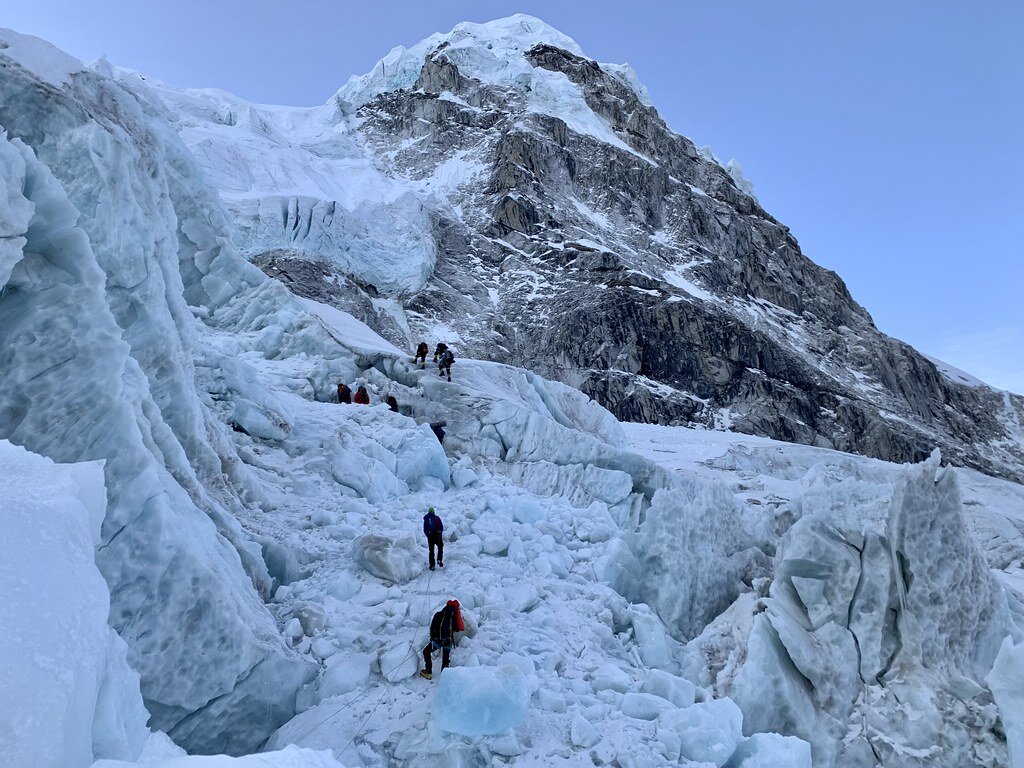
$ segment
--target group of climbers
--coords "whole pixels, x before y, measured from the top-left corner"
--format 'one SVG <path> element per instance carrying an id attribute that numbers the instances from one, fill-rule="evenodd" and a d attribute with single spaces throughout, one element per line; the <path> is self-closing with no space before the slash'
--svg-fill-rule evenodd
<path id="1" fill-rule="evenodd" d="M 432 679 L 432 655 L 440 650 L 442 654 L 442 670 L 449 666 L 451 651 L 455 643 L 455 633 L 465 631 L 459 600 L 452 599 L 447 601 L 445 607 L 435 613 L 430 624 L 429 641 L 422 651 L 424 662 L 424 668 L 419 674 L 426 679 Z M 437 552 L 436 563 L 437 567 L 444 568 L 443 553 L 444 549 L 443 534 L 444 524 L 431 506 L 423 518 L 423 532 L 427 539 L 428 553 L 428 564 L 431 571 L 435 570 L 435 547 Z"/>
<path id="2" fill-rule="evenodd" d="M 446 377 L 449 382 L 451 381 L 451 366 L 455 360 L 454 354 L 445 342 L 439 342 L 435 348 L 433 356 L 433 361 L 438 364 L 439 370 L 439 376 Z M 425 369 L 427 355 L 430 348 L 425 341 L 421 341 L 417 346 L 414 358 L 414 365 L 419 364 L 421 369 Z"/>
<path id="3" fill-rule="evenodd" d="M 438 651 L 442 653 L 442 669 L 449 667 L 451 651 L 455 643 L 455 633 L 465 630 L 459 601 L 451 598 L 442 609 L 434 614 L 430 626 L 430 639 L 422 651 L 425 667 L 419 674 L 426 679 L 432 679 L 432 655 Z M 427 540 L 429 570 L 434 571 L 435 567 L 444 568 L 443 522 L 431 506 L 423 518 L 423 532 Z M 435 346 L 433 358 L 439 369 L 439 375 L 451 382 L 451 367 L 455 360 L 454 354 L 443 341 Z M 354 395 L 348 384 L 340 383 L 337 388 L 338 403 L 370 405 L 370 396 L 365 385 L 360 385 Z M 420 342 L 417 346 L 413 363 L 425 368 L 429 347 L 426 342 Z M 445 433 L 442 428 L 446 423 L 442 421 L 429 425 L 439 441 L 443 444 Z M 392 394 L 384 400 L 395 413 L 399 410 L 397 400 Z"/>
<path id="4" fill-rule="evenodd" d="M 357 390 L 354 396 L 350 387 L 346 384 L 340 383 L 337 388 L 337 397 L 338 403 L 345 404 L 351 404 L 370 405 L 370 397 L 365 385 L 360 385 Z M 399 408 L 397 400 L 394 395 L 388 395 L 383 402 L 386 403 L 393 412 L 399 412 Z"/>

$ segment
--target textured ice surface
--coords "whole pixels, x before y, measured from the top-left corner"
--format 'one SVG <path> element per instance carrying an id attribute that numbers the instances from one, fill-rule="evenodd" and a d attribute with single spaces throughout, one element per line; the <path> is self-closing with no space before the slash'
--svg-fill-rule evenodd
<path id="1" fill-rule="evenodd" d="M 986 679 L 998 706 L 1006 737 L 1009 755 L 1009 768 L 1022 768 L 1024 764 L 1024 642 L 1016 644 L 1008 637 L 1003 644 L 993 666 Z"/>
<path id="2" fill-rule="evenodd" d="M 0 439 L 0 581 L 4 586 L 0 653 L 0 763 L 19 768 L 86 768 L 97 757 L 135 759 L 150 737 L 136 673 L 127 666 L 124 642 L 108 627 L 109 593 L 93 559 L 104 510 L 102 466 L 98 463 L 59 465 Z"/>
<path id="3" fill-rule="evenodd" d="M 745 739 L 739 744 L 728 765 L 738 768 L 812 768 L 811 746 L 806 742 L 798 738 L 771 733 L 759 733 Z"/>
<path id="4" fill-rule="evenodd" d="M 212 420 L 198 395 L 193 361 L 195 327 L 184 297 L 193 270 L 228 270 L 237 291 L 254 269 L 236 258 L 232 265 L 179 240 L 178 225 L 198 238 L 205 233 L 199 221 L 218 215 L 214 200 L 201 186 L 193 162 L 172 131 L 153 126 L 136 100 L 101 75 L 82 71 L 62 94 L 36 87 L 29 75 L 10 68 L 0 80 L 0 124 L 33 148 L 4 140 L 1 165 L 7 197 L 0 306 L 0 367 L 6 374 L 0 401 L 0 435 L 61 462 L 104 459 L 109 502 L 97 561 L 111 589 L 111 622 L 128 644 L 131 664 L 142 674 L 143 693 L 158 728 L 183 727 L 178 737 L 198 748 L 253 749 L 271 727 L 294 713 L 286 695 L 308 677 L 308 664 L 288 654 L 253 585 L 269 582 L 257 552 L 227 510 L 237 502 L 223 471 L 238 463 L 226 441 L 227 427 Z M 182 719 L 216 700 L 222 711 L 206 731 Z M 193 288 L 228 299 L 222 282 L 202 282 L 201 276 Z M 261 700 L 261 692 L 273 689 L 274 697 Z M 230 729 L 230 743 L 218 739 Z"/>
<path id="5" fill-rule="evenodd" d="M 902 765 L 957 766 L 982 762 L 1003 749 L 994 733 L 977 734 L 973 741 L 965 731 L 965 720 L 993 717 L 991 705 L 976 697 L 1006 634 L 1020 635 L 1003 590 L 994 579 L 965 526 L 955 471 L 940 468 L 937 453 L 927 462 L 906 469 L 894 486 L 885 516 L 861 493 L 863 529 L 849 527 L 861 487 L 849 482 L 834 486 L 830 503 L 817 499 L 821 512 L 809 514 L 795 524 L 781 542 L 766 611 L 756 617 L 747 644 L 747 659 L 730 684 L 723 686 L 743 708 L 750 731 L 775 731 L 799 735 L 813 744 L 816 765 L 869 764 L 873 753 Z M 831 509 L 842 497 L 847 500 L 846 521 L 838 520 Z"/>
<path id="6" fill-rule="evenodd" d="M 477 736 L 500 733 L 519 724 L 525 716 L 529 705 L 531 692 L 527 678 L 516 666 L 506 664 L 499 667 L 450 667 L 443 672 L 433 702 L 434 724 L 446 731 L 467 736 Z"/>
<path id="7" fill-rule="evenodd" d="M 411 534 L 396 539 L 372 534 L 364 534 L 353 542 L 353 556 L 356 562 L 375 576 L 393 583 L 404 583 L 409 581 L 421 572 L 424 564 L 421 550 L 416 539 Z"/>
<path id="8" fill-rule="evenodd" d="M 658 737 L 662 744 L 666 745 L 666 756 L 672 759 L 682 758 L 700 763 L 712 763 L 720 768 L 728 762 L 742 738 L 742 714 L 737 706 L 727 698 L 708 702 L 698 703 L 683 709 L 670 709 L 662 712 L 657 721 Z"/>

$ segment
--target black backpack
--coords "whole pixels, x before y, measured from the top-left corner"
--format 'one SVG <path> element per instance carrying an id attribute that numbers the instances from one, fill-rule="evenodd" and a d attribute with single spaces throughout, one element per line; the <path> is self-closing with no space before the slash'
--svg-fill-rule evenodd
<path id="1" fill-rule="evenodd" d="M 455 628 L 455 609 L 450 606 L 446 606 L 442 610 L 435 613 L 432 619 L 430 629 L 431 640 L 448 641 L 453 637 Z"/>

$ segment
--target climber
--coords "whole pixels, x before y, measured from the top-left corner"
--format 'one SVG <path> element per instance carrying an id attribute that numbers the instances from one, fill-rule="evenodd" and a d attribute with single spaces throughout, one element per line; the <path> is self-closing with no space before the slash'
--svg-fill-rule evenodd
<path id="1" fill-rule="evenodd" d="M 432 654 L 439 648 L 442 652 L 442 670 L 450 666 L 450 653 L 455 641 L 454 635 L 456 631 L 465 631 L 464 625 L 458 600 L 453 599 L 448 601 L 445 607 L 434 614 L 430 627 L 430 641 L 423 649 L 423 656 L 426 668 L 420 672 L 421 678 L 432 679 Z"/>
<path id="2" fill-rule="evenodd" d="M 389 395 L 385 401 L 389 407 L 393 412 L 397 413 L 399 412 L 399 408 L 397 400 L 394 395 Z"/>
<path id="3" fill-rule="evenodd" d="M 423 518 L 423 531 L 427 539 L 428 549 L 428 564 L 431 571 L 435 570 L 435 546 L 437 550 L 437 563 L 443 569 L 443 524 L 440 518 L 436 515 L 433 507 L 429 507 L 427 514 Z"/>
<path id="4" fill-rule="evenodd" d="M 440 357 L 439 362 L 439 375 L 443 377 L 447 374 L 447 380 L 451 383 L 451 364 L 455 361 L 455 357 L 451 350 L 446 348 Z"/>
<path id="5" fill-rule="evenodd" d="M 449 348 L 444 342 L 440 342 L 436 345 L 433 356 L 433 361 L 436 363 L 441 355 Z"/>
<path id="6" fill-rule="evenodd" d="M 418 362 L 420 362 L 420 367 L 425 368 L 426 357 L 429 352 L 429 347 L 425 341 L 421 341 L 416 349 L 416 354 L 414 358 L 414 365 Z"/>
<path id="7" fill-rule="evenodd" d="M 351 394 L 351 390 L 346 383 L 339 383 L 337 389 L 337 397 L 339 403 L 350 404 L 352 403 Z"/>
<path id="8" fill-rule="evenodd" d="M 361 385 L 354 396 L 354 403 L 358 404 L 369 405 L 370 403 L 370 398 L 365 386 Z"/>
<path id="9" fill-rule="evenodd" d="M 439 442 L 443 445 L 446 433 L 443 428 L 448 423 L 445 421 L 439 421 L 441 422 L 436 422 L 429 425 L 432 431 L 437 438 Z"/>

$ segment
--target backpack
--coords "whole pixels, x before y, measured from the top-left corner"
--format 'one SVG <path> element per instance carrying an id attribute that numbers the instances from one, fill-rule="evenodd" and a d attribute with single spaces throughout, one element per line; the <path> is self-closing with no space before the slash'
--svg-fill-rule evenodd
<path id="1" fill-rule="evenodd" d="M 462 623 L 459 619 L 457 608 L 451 605 L 447 605 L 441 610 L 434 614 L 431 624 L 430 631 L 431 640 L 436 640 L 446 643 L 451 641 L 456 631 L 462 631 Z"/>

